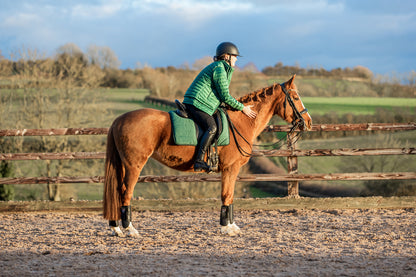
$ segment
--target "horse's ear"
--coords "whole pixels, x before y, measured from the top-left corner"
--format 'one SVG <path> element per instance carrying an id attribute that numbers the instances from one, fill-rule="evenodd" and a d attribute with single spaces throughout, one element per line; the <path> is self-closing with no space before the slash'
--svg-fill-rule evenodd
<path id="1" fill-rule="evenodd" d="M 291 87 L 293 83 L 296 76 L 296 74 L 294 74 L 290 80 L 288 82 L 290 87 Z"/>

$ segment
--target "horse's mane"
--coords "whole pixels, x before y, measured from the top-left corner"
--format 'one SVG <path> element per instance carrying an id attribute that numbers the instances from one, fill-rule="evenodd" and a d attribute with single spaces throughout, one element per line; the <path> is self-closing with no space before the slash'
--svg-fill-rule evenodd
<path id="1" fill-rule="evenodd" d="M 275 93 L 278 83 L 277 85 L 276 83 L 271 86 L 262 88 L 258 90 L 252 92 L 246 95 L 236 99 L 238 101 L 244 104 L 255 104 L 261 102 L 262 102 L 269 96 L 273 95 Z M 228 110 L 233 110 L 230 106 L 226 105 Z"/>

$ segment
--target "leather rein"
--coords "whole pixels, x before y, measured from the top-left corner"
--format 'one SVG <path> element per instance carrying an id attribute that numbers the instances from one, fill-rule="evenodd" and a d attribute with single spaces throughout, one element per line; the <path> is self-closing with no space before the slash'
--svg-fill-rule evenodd
<path id="1" fill-rule="evenodd" d="M 299 128 L 305 125 L 304 119 L 301 115 L 309 111 L 306 108 L 301 111 L 297 109 L 292 98 L 289 93 L 291 91 L 297 91 L 293 89 L 288 90 L 284 87 L 284 83 L 279 85 L 285 94 L 284 110 L 284 114 L 286 114 L 286 107 L 288 102 L 291 107 L 295 117 L 291 124 L 293 125 L 287 135 L 293 134 Z M 252 156 L 252 151 L 251 153 L 244 150 L 238 142 L 236 135 L 237 134 L 249 145 L 259 147 L 273 147 L 278 149 L 282 146 L 284 142 L 283 138 L 273 143 L 269 144 L 251 144 L 236 128 L 232 122 L 226 110 L 225 109 L 225 113 L 232 133 L 238 150 L 243 156 L 248 157 Z M 299 132 L 296 133 L 292 144 L 296 143 L 302 135 L 303 131 L 299 129 Z"/>

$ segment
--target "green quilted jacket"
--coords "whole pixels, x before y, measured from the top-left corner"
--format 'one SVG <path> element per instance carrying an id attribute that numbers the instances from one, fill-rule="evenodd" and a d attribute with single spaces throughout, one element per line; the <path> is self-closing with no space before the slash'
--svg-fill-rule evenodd
<path id="1" fill-rule="evenodd" d="M 229 92 L 229 86 L 234 69 L 229 64 L 224 61 L 217 61 L 212 63 L 203 69 L 194 80 L 186 92 L 184 98 L 184 103 L 193 105 L 197 108 L 211 115 L 215 112 L 221 103 L 225 103 L 238 110 L 243 110 L 244 105 L 231 96 Z"/>

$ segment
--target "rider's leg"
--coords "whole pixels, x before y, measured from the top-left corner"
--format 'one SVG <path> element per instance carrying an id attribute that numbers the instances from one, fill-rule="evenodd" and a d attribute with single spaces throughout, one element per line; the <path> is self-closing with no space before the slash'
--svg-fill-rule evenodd
<path id="1" fill-rule="evenodd" d="M 188 111 L 190 112 L 191 116 L 195 121 L 204 131 L 202 138 L 198 144 L 197 148 L 197 152 L 194 165 L 194 171 L 208 170 L 209 168 L 205 161 L 205 155 L 208 149 L 212 143 L 217 131 L 217 126 L 214 118 L 208 114 L 191 105 L 186 105 Z"/>
<path id="2" fill-rule="evenodd" d="M 198 151 L 196 157 L 194 165 L 194 170 L 197 171 L 208 170 L 209 168 L 206 162 L 204 161 L 205 155 L 208 149 L 212 143 L 214 138 L 216 134 L 216 126 L 214 126 L 214 127 L 207 130 L 204 134 L 198 147 Z"/>

